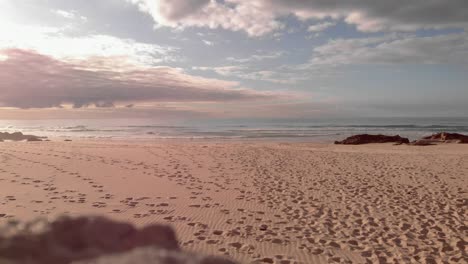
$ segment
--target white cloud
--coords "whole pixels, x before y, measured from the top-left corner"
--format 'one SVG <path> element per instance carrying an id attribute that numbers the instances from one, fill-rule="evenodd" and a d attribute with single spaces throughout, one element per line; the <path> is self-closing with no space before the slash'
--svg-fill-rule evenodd
<path id="1" fill-rule="evenodd" d="M 85 58 L 95 56 L 124 56 L 129 58 L 138 63 L 150 65 L 177 60 L 177 49 L 172 47 L 165 47 L 154 44 L 141 43 L 130 39 L 121 39 L 116 37 L 105 35 L 91 35 L 75 37 L 69 36 L 63 33 L 64 28 L 59 28 L 32 26 L 27 26 L 5 23 L 0 23 L 0 49 L 14 48 L 34 50 L 40 53 L 52 56 L 56 58 Z"/>
<path id="2" fill-rule="evenodd" d="M 308 31 L 311 32 L 321 32 L 325 30 L 330 27 L 334 26 L 337 24 L 334 22 L 324 22 L 322 23 L 316 24 L 309 26 Z"/>
<path id="3" fill-rule="evenodd" d="M 269 59 L 275 59 L 279 58 L 285 54 L 285 52 L 283 51 L 277 51 L 273 52 L 269 52 L 265 53 L 265 52 L 257 54 L 255 54 L 249 57 L 245 58 L 240 58 L 228 57 L 227 60 L 230 61 L 241 63 L 245 63 L 257 61 L 261 61 Z"/>
<path id="4" fill-rule="evenodd" d="M 67 11 L 59 9 L 57 10 L 53 10 L 52 12 L 61 17 L 72 20 L 76 20 L 78 19 L 84 22 L 86 22 L 88 19 L 84 16 L 82 16 L 78 14 L 74 11 Z"/>
<path id="5" fill-rule="evenodd" d="M 219 66 L 217 67 L 192 67 L 193 70 L 208 71 L 212 71 L 220 75 L 225 76 L 233 76 L 237 75 L 241 72 L 246 69 L 245 67 L 241 66 Z"/>
<path id="6" fill-rule="evenodd" d="M 216 44 L 214 42 L 206 40 L 202 40 L 203 43 L 208 46 L 213 46 Z"/>
<path id="7" fill-rule="evenodd" d="M 54 10 L 53 12 L 59 16 L 70 19 L 74 19 L 75 18 L 75 14 L 73 13 L 62 10 Z"/>
<path id="8" fill-rule="evenodd" d="M 331 66 L 357 64 L 468 64 L 468 33 L 454 33 L 444 35 L 424 37 L 411 36 L 394 34 L 382 37 L 353 39 L 343 39 L 331 40 L 326 44 L 315 48 L 310 64 L 313 65 L 327 65 Z"/>
<path id="9" fill-rule="evenodd" d="M 250 71 L 239 74 L 239 77 L 243 79 L 253 80 L 260 81 L 265 81 L 273 83 L 282 84 L 291 84 L 296 83 L 297 80 L 296 80 L 289 78 L 283 74 L 276 71 L 266 70 L 261 70 L 257 71 Z"/>
<path id="10" fill-rule="evenodd" d="M 263 81 L 281 84 L 291 84 L 296 82 L 297 80 L 292 79 L 286 74 L 275 71 L 269 70 L 255 70 L 250 68 L 246 66 L 219 66 L 217 67 L 192 67 L 193 70 L 206 71 L 211 71 L 216 73 L 222 76 L 238 78 L 248 80 Z"/>

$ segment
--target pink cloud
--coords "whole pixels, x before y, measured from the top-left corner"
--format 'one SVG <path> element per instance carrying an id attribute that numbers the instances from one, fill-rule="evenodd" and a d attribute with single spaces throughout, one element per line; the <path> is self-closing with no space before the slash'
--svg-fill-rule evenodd
<path id="1" fill-rule="evenodd" d="M 84 60 L 62 61 L 30 51 L 16 49 L 0 50 L 0 106 L 22 108 L 40 108 L 61 107 L 66 104 L 71 104 L 74 108 L 79 108 L 93 105 L 99 107 L 110 107 L 117 103 L 131 104 L 145 102 L 225 102 L 266 100 L 278 98 L 279 95 L 238 88 L 238 83 L 234 82 L 199 77 L 186 74 L 180 69 L 168 67 L 143 67 L 130 64 L 120 57 L 97 57 Z"/>

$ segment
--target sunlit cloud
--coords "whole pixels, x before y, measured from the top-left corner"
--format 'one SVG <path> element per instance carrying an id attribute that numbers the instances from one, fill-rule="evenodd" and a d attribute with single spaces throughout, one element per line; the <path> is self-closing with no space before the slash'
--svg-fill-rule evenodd
<path id="1" fill-rule="evenodd" d="M 138 42 L 131 39 L 122 39 L 107 35 L 90 35 L 73 37 L 65 34 L 66 28 L 59 28 L 40 26 L 30 26 L 2 23 L 0 27 L 0 49 L 7 49 L 14 48 L 32 50 L 60 59 L 69 58 L 87 58 L 95 56 L 128 56 L 133 62 L 148 65 L 154 65 L 163 62 L 168 62 L 178 60 L 177 49 L 172 47 L 165 47 L 155 44 L 150 44 Z"/>

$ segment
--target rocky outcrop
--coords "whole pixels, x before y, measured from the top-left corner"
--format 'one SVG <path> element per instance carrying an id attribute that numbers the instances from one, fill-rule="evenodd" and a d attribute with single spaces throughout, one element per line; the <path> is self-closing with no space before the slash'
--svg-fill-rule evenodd
<path id="1" fill-rule="evenodd" d="M 31 141 L 42 141 L 42 138 L 37 136 L 31 135 L 24 135 L 23 133 L 19 132 L 7 133 L 9 132 L 0 132 L 0 141 L 4 141 L 8 140 L 13 141 L 24 141 L 22 140 Z"/>
<path id="2" fill-rule="evenodd" d="M 335 144 L 354 145 L 366 144 L 375 143 L 387 143 L 408 144 L 410 139 L 401 137 L 398 135 L 394 136 L 378 135 L 362 134 L 360 135 L 356 135 L 349 137 L 342 141 L 335 141 Z"/>
<path id="3" fill-rule="evenodd" d="M 153 225 L 138 229 L 127 223 L 116 222 L 102 217 L 81 217 L 77 218 L 63 217 L 51 223 L 38 221 L 22 225 L 16 224 L 10 224 L 0 230 L 0 263 L 16 264 L 77 263 L 156 263 L 211 263 L 228 264 L 233 262 L 219 258 L 197 256 L 182 252 L 179 248 L 175 233 L 170 227 L 161 225 Z M 122 254 L 116 257 L 111 254 Z"/>
<path id="4" fill-rule="evenodd" d="M 429 140 L 421 139 L 420 140 L 416 140 L 411 142 L 410 145 L 415 146 L 427 146 L 436 145 L 436 144 L 433 140 Z"/>
<path id="5" fill-rule="evenodd" d="M 424 137 L 421 139 L 425 140 L 429 140 L 443 142 L 449 142 L 466 143 L 464 144 L 468 143 L 468 136 L 466 135 L 456 133 L 452 133 L 442 132 L 441 133 L 437 133 L 430 136 Z"/>

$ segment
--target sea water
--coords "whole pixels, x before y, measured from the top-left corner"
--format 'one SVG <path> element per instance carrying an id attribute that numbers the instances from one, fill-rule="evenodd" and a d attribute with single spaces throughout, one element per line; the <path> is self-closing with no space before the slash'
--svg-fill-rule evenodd
<path id="1" fill-rule="evenodd" d="M 231 120 L 177 121 L 168 122 L 149 119 L 96 119 L 88 120 L 84 119 L 68 120 L 0 120 L 0 132 L 12 132 L 19 131 L 24 133 L 55 138 L 77 138 L 137 139 L 149 140 L 154 139 L 210 139 L 233 140 L 270 140 L 331 142 L 351 135 L 364 133 L 375 134 L 399 135 L 405 137 L 409 137 L 411 140 L 442 131 L 468 134 L 468 118 L 463 117 L 457 118 L 347 118 L 325 119 L 297 120 Z"/>

